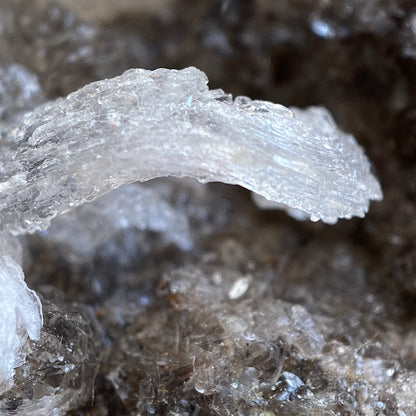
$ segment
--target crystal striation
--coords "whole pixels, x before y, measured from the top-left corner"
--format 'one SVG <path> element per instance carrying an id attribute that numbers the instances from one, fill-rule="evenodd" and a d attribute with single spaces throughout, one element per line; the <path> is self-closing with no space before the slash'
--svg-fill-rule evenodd
<path id="1" fill-rule="evenodd" d="M 315 107 L 304 110 L 291 109 L 265 101 L 253 101 L 245 97 L 237 97 L 234 101 L 221 90 L 208 90 L 206 74 L 191 67 L 183 70 L 160 69 L 153 71 L 137 69 L 127 71 L 122 76 L 93 83 L 64 98 L 40 106 L 23 118 L 15 130 L 4 139 L 0 159 L 0 224 L 14 235 L 47 227 L 53 217 L 75 206 L 94 199 L 123 184 L 164 176 L 191 176 L 203 181 L 218 181 L 241 185 L 271 200 L 280 202 L 308 213 L 313 218 L 332 223 L 337 219 L 364 215 L 371 199 L 382 199 L 379 183 L 370 170 L 370 165 L 363 151 L 352 136 L 338 130 L 327 110 Z"/>

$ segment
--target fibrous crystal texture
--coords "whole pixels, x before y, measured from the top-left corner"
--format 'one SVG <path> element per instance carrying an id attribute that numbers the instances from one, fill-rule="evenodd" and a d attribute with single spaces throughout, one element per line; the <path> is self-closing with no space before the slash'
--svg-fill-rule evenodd
<path id="1" fill-rule="evenodd" d="M 53 217 L 71 207 L 93 199 L 123 184 L 163 176 L 193 176 L 202 181 L 218 181 L 241 185 L 267 198 L 305 211 L 313 218 L 332 223 L 341 218 L 364 215 L 371 199 L 381 199 L 381 191 L 363 151 L 351 136 L 339 131 L 328 112 L 320 107 L 304 110 L 290 109 L 271 103 L 239 97 L 234 101 L 220 90 L 208 90 L 206 76 L 194 67 L 179 71 L 162 69 L 154 71 L 131 70 L 116 78 L 93 83 L 63 99 L 41 106 L 27 115 L 5 141 L 0 159 L 0 222 L 4 228 L 15 234 L 45 228 Z"/>

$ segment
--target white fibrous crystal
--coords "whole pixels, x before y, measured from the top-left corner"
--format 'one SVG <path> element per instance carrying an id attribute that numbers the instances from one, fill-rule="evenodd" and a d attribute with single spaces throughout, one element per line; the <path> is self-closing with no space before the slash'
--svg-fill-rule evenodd
<path id="1" fill-rule="evenodd" d="M 379 200 L 382 196 L 379 184 L 362 149 L 352 136 L 339 131 L 329 113 L 322 108 L 290 109 L 269 102 L 253 101 L 245 97 L 232 98 L 221 90 L 208 90 L 206 75 L 193 67 L 182 70 L 159 69 L 155 71 L 131 69 L 119 77 L 92 83 L 68 96 L 42 105 L 16 120 L 3 125 L 0 136 L 0 223 L 2 231 L 16 235 L 46 229 L 54 217 L 95 199 L 122 185 L 163 176 L 193 177 L 203 182 L 216 181 L 241 185 L 269 200 L 283 204 L 304 213 L 312 219 L 333 223 L 339 218 L 362 216 L 367 212 L 370 200 Z M 188 224 L 184 216 L 136 185 L 132 185 L 89 205 L 80 208 L 70 215 L 56 220 L 48 234 L 53 241 L 64 241 L 80 252 L 89 252 L 119 229 L 130 227 L 159 231 L 184 250 L 191 247 Z M 14 369 L 24 358 L 22 347 L 28 337 L 37 340 L 42 323 L 41 306 L 36 294 L 25 286 L 22 270 L 4 235 L 0 240 L 1 317 L 0 336 L 0 385 L 9 385 Z M 240 298 L 249 288 L 249 279 L 231 287 L 230 299 Z M 322 341 L 317 336 L 318 342 L 304 341 L 305 346 L 312 349 L 312 355 L 320 351 Z M 26 110 L 25 98 L 23 94 L 17 107 Z M 291 317 L 278 325 L 294 325 Z M 299 337 L 303 339 L 303 328 L 299 328 Z M 72 236 L 70 223 L 73 219 L 74 223 Z"/>
<path id="2" fill-rule="evenodd" d="M 65 98 L 40 106 L 22 120 L 19 126 L 5 139 L 10 151 L 0 154 L 0 204 L 0 220 L 2 227 L 15 234 L 46 228 L 53 217 L 72 207 L 94 199 L 123 184 L 164 176 L 191 176 L 203 181 L 218 181 L 241 185 L 267 198 L 304 211 L 313 218 L 333 223 L 336 219 L 365 215 L 370 199 L 381 199 L 382 195 L 378 181 L 370 171 L 370 165 L 362 149 L 351 136 L 338 130 L 328 112 L 320 108 L 290 110 L 280 105 L 238 97 L 234 101 L 220 90 L 208 90 L 206 75 L 193 67 L 178 71 L 163 69 L 152 71 L 138 69 L 130 70 L 119 77 L 90 84 Z"/>
<path id="3" fill-rule="evenodd" d="M 184 213 L 172 207 L 150 188 L 135 184 L 123 186 L 91 203 L 83 205 L 52 220 L 51 225 L 46 232 L 46 238 L 67 245 L 75 252 L 87 255 L 93 252 L 98 247 L 108 241 L 118 231 L 134 227 L 140 230 L 148 230 L 162 233 L 166 240 L 175 244 L 182 249 L 186 250 L 192 248 L 192 242 L 188 220 Z"/>
<path id="4" fill-rule="evenodd" d="M 16 252 L 16 248 L 7 236 L 3 235 L 0 241 L 0 319 L 0 394 L 7 390 L 13 382 L 11 382 L 14 372 L 14 368 L 24 363 L 25 355 L 22 349 L 28 337 L 33 340 L 38 340 L 40 333 L 40 329 L 42 325 L 42 316 L 40 300 L 34 291 L 28 289 L 24 280 L 23 272 L 18 260 L 19 255 Z"/>

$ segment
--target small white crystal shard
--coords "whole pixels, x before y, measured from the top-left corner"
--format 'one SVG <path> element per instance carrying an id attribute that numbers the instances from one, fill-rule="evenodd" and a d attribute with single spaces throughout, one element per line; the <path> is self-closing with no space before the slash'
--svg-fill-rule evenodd
<path id="1" fill-rule="evenodd" d="M 40 106 L 24 118 L 19 126 L 3 140 L 0 146 L 8 149 L 0 154 L 0 212 L 0 222 L 3 228 L 15 234 L 46 228 L 52 218 L 72 207 L 94 199 L 123 184 L 161 176 L 194 177 L 204 182 L 217 181 L 241 185 L 267 198 L 304 211 L 313 218 L 333 223 L 337 218 L 365 215 L 370 199 L 381 199 L 382 195 L 378 181 L 370 171 L 370 165 L 362 149 L 351 136 L 338 130 L 328 112 L 320 107 L 305 110 L 289 109 L 276 104 L 239 97 L 234 101 L 220 90 L 208 90 L 206 75 L 194 67 L 181 70 L 159 69 L 155 71 L 131 69 L 119 77 L 90 84 L 65 98 Z"/>
<path id="2" fill-rule="evenodd" d="M 238 299 L 246 293 L 250 285 L 252 278 L 249 274 L 248 276 L 246 276 L 242 277 L 235 281 L 228 293 L 229 298 L 232 300 Z"/>

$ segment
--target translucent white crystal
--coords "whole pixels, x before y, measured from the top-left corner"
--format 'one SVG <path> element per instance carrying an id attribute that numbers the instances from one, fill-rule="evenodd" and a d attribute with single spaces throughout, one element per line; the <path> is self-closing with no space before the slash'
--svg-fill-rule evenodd
<path id="1" fill-rule="evenodd" d="M 46 237 L 51 240 L 62 243 L 70 247 L 75 252 L 82 254 L 91 254 L 99 245 L 108 241 L 115 232 L 135 226 L 138 230 L 149 230 L 162 233 L 167 240 L 176 244 L 181 248 L 186 250 L 192 248 L 192 243 L 188 220 L 184 213 L 172 207 L 150 188 L 146 188 L 136 184 L 123 186 L 91 203 L 85 204 L 73 210 L 54 219 L 46 233 Z"/>
<path id="2" fill-rule="evenodd" d="M 0 195 L 0 219 L 2 227 L 16 234 L 47 227 L 51 218 L 73 206 L 89 201 L 123 184 L 164 176 L 191 176 L 203 181 L 218 181 L 241 185 L 271 200 L 280 202 L 308 213 L 313 218 L 333 223 L 338 218 L 364 215 L 371 199 L 381 199 L 382 194 L 377 180 L 370 171 L 370 165 L 362 149 L 351 136 L 338 130 L 328 112 L 320 107 L 305 110 L 289 109 L 276 104 L 239 97 L 234 101 L 220 90 L 208 90 L 206 75 L 194 67 L 178 71 L 163 69 L 152 71 L 138 69 L 130 70 L 119 77 L 90 84 L 65 98 L 40 106 L 24 118 L 21 123 L 5 140 L 9 150 L 0 154 Z"/>
<path id="3" fill-rule="evenodd" d="M 12 383 L 12 379 L 14 372 L 14 368 L 22 364 L 24 361 L 25 356 L 22 348 L 28 336 L 33 340 L 37 340 L 39 338 L 42 321 L 41 304 L 39 299 L 35 292 L 27 288 L 22 269 L 17 261 L 18 255 L 10 240 L 2 234 L 0 242 L 0 346 L 0 394 L 8 389 Z"/>

